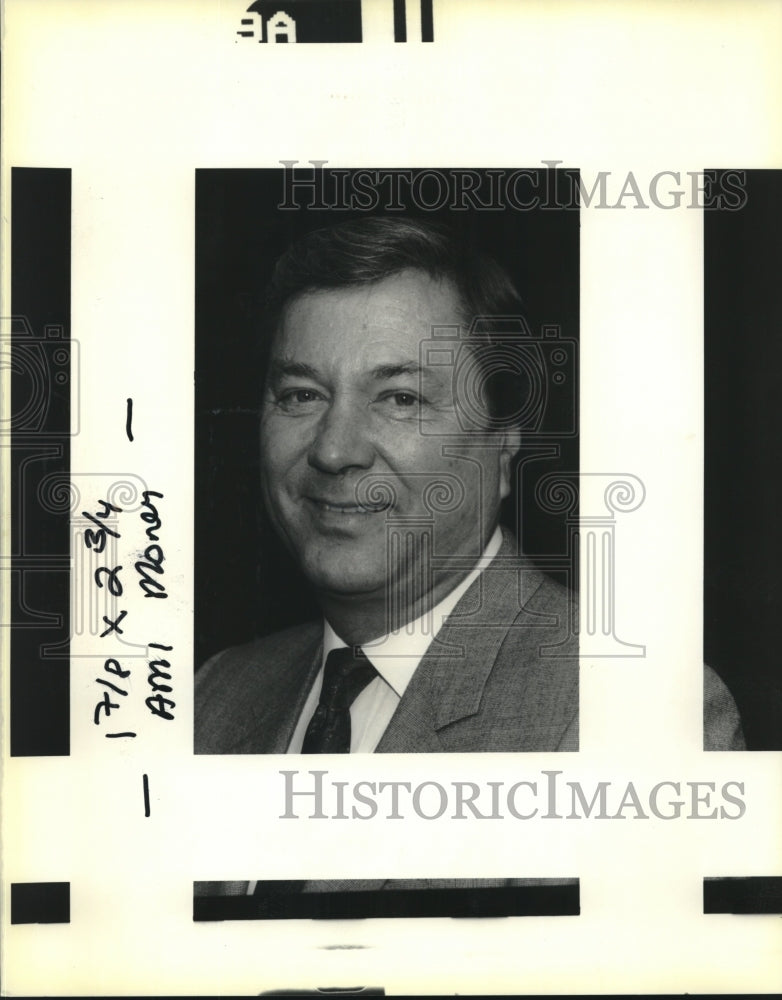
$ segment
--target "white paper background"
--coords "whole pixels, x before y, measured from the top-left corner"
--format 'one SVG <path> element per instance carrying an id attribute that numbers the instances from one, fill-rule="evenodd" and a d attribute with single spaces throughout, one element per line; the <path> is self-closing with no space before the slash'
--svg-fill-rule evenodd
<path id="1" fill-rule="evenodd" d="M 781 4 L 771 2 L 566 3 L 435 0 L 435 43 L 393 45 L 390 0 L 364 0 L 364 45 L 263 46 L 235 41 L 244 0 L 5 1 L 3 215 L 7 248 L 11 166 L 66 166 L 73 170 L 72 333 L 80 345 L 81 432 L 73 439 L 73 473 L 136 475 L 160 492 L 169 600 L 129 603 L 129 639 L 172 644 L 177 722 L 140 718 L 137 741 L 106 741 L 92 725 L 97 658 L 73 661 L 71 758 L 3 760 L 4 989 L 9 995 L 247 993 L 283 986 L 376 984 L 391 992 L 764 991 L 782 986 L 779 918 L 702 915 L 703 876 L 781 874 L 782 806 L 779 754 L 701 754 L 702 216 L 698 210 L 584 210 L 581 235 L 581 471 L 635 474 L 647 487 L 644 505 L 618 521 L 616 615 L 620 637 L 647 645 L 646 659 L 584 661 L 579 755 L 378 757 L 329 763 L 332 779 L 517 781 L 557 767 L 567 779 L 629 781 L 644 789 L 661 780 L 745 781 L 746 815 L 739 821 L 330 822 L 282 821 L 281 759 L 192 757 L 192 525 L 194 226 L 195 168 L 219 166 L 277 167 L 281 159 L 327 160 L 330 166 L 536 166 L 556 158 L 588 180 L 604 169 L 621 180 L 630 169 L 642 185 L 659 170 L 782 166 Z M 580 875 L 582 915 L 567 918 L 193 924 L 193 879 L 451 875 Z M 70 881 L 71 924 L 8 926 L 9 882 Z M 134 443 L 124 438 L 125 398 L 135 399 Z M 153 815 L 144 819 L 141 773 L 150 774 Z"/>

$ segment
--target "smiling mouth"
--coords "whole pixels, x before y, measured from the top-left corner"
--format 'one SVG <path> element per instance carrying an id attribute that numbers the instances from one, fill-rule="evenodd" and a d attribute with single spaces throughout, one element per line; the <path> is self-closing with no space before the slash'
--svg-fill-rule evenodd
<path id="1" fill-rule="evenodd" d="M 326 512 L 346 515 L 355 514 L 366 515 L 379 513 L 388 509 L 389 505 L 386 503 L 374 505 L 361 505 L 353 503 L 329 501 L 313 498 L 308 498 L 313 505 L 318 509 Z"/>

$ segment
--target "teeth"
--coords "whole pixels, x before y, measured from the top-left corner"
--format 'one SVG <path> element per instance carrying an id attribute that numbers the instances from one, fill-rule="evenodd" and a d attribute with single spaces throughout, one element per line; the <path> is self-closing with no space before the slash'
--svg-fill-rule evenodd
<path id="1" fill-rule="evenodd" d="M 369 514 L 377 512 L 385 508 L 381 507 L 368 508 L 356 505 L 347 506 L 343 505 L 333 505 L 323 501 L 319 501 L 319 505 L 325 510 L 331 512 L 335 512 L 345 514 Z"/>

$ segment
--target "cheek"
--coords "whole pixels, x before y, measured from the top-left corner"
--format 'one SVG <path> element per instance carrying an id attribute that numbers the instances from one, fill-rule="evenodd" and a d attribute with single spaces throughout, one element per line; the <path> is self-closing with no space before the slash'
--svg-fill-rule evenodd
<path id="1" fill-rule="evenodd" d="M 262 470 L 268 470 L 278 475 L 295 463 L 297 455 L 301 447 L 300 437 L 292 433 L 290 429 L 271 425 L 262 424 L 260 436 L 260 462 Z"/>
<path id="2" fill-rule="evenodd" d="M 492 517 L 502 498 L 502 479 L 499 462 L 485 458 L 480 462 L 458 457 L 441 458 L 440 470 L 457 481 L 462 498 L 453 514 L 455 521 L 475 521 L 480 510 Z M 480 458 L 480 452 L 475 452 L 475 458 Z"/>

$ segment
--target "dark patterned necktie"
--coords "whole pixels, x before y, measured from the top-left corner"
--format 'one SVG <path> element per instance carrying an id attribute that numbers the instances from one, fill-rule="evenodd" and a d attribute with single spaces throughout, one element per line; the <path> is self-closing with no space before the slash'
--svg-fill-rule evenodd
<path id="1" fill-rule="evenodd" d="M 307 728 L 302 749 L 302 753 L 349 753 L 351 738 L 350 706 L 358 695 L 378 674 L 359 647 L 343 647 L 330 651 L 326 660 L 319 703 Z"/>

